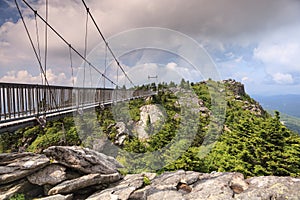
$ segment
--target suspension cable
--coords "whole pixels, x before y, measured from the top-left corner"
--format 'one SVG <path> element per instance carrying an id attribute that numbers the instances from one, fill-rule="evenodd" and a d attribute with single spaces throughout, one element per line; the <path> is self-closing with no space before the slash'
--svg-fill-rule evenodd
<path id="1" fill-rule="evenodd" d="M 32 45 L 33 50 L 38 62 L 41 72 L 42 73 L 45 78 L 45 72 L 42 66 L 41 61 L 39 58 L 37 51 L 33 43 L 33 41 L 29 32 L 28 28 L 26 24 L 23 16 L 19 6 L 17 2 L 17 0 L 15 0 L 15 3 L 21 19 L 25 28 L 27 35 L 30 41 L 31 47 Z M 49 90 L 51 95 L 51 96 L 53 99 L 54 103 L 57 109 L 58 107 L 58 105 L 54 96 L 51 89 Z M 45 85 L 46 83 L 49 88 L 51 87 L 49 87 L 49 83 L 46 77 L 45 79 Z M 38 13 L 37 14 L 38 16 Z"/>
<path id="2" fill-rule="evenodd" d="M 86 59 L 87 50 L 87 46 L 88 32 L 88 11 L 86 14 L 85 28 L 85 32 L 84 45 L 84 58 Z M 83 82 L 83 87 L 85 86 L 85 82 L 86 70 L 86 62 L 84 62 L 84 70 L 83 75 L 84 73 Z"/>
<path id="3" fill-rule="evenodd" d="M 72 57 L 72 53 L 71 44 L 69 47 L 69 54 L 70 60 L 71 74 L 72 78 L 71 76 L 72 81 L 72 85 L 74 88 L 74 75 L 73 64 Z"/>
<path id="4" fill-rule="evenodd" d="M 81 59 L 89 64 L 95 71 L 101 75 L 112 84 L 116 86 L 117 86 L 117 84 L 104 74 L 97 68 L 85 58 L 84 57 L 81 53 L 72 46 L 70 44 L 67 40 L 52 27 L 38 12 L 37 15 L 53 32 L 67 45 L 70 46 L 70 47 Z M 29 8 L 34 12 L 35 11 L 26 0 L 22 0 L 26 5 Z M 15 0 L 16 3 L 17 0 Z M 21 12 L 20 10 L 19 12 Z"/>
<path id="5" fill-rule="evenodd" d="M 35 22 L 36 34 L 37 43 L 38 51 L 38 57 L 40 61 L 41 59 L 40 44 L 39 42 L 40 38 L 39 40 L 39 34 L 37 21 L 36 12 L 34 14 L 35 18 Z"/>
<path id="6" fill-rule="evenodd" d="M 104 65 L 104 75 L 106 73 L 107 67 L 107 46 L 105 46 L 105 50 Z M 104 87 L 103 94 L 104 92 L 103 97 L 103 105 L 105 103 L 106 95 L 105 84 L 105 80 L 103 77 L 103 89 Z"/>
<path id="7" fill-rule="evenodd" d="M 47 57 L 48 51 L 47 53 L 48 45 L 48 28 L 46 24 L 45 27 L 45 50 L 44 63 L 45 79 L 47 79 Z M 46 22 L 48 22 L 48 0 L 46 0 Z M 36 13 L 37 15 L 37 12 Z"/>
<path id="8" fill-rule="evenodd" d="M 47 62 L 48 46 L 48 28 L 46 24 L 45 26 L 45 48 L 44 65 L 44 69 L 45 75 L 44 75 L 45 81 L 45 85 L 46 87 L 47 73 Z M 46 115 L 46 89 L 45 91 L 44 89 L 44 93 L 43 102 L 45 105 L 43 106 L 44 108 L 44 115 Z M 46 7 L 45 5 L 46 13 L 46 22 L 48 22 L 48 0 L 46 0 Z"/>
<path id="9" fill-rule="evenodd" d="M 41 57 L 40 44 L 39 39 L 40 41 L 39 36 L 38 26 L 37 22 L 36 11 L 34 13 L 35 22 L 36 34 L 37 45 L 38 51 L 38 58 L 40 61 L 41 63 Z M 43 79 L 42 74 L 41 72 L 42 82 L 42 86 L 43 84 Z"/>
<path id="10" fill-rule="evenodd" d="M 122 71 L 125 76 L 134 87 L 136 86 L 134 84 L 125 71 L 118 60 L 117 59 L 109 45 L 100 29 L 91 13 L 89 8 L 87 6 L 84 0 L 82 0 L 83 3 L 88 13 L 100 35 L 102 39 L 105 43 L 108 49 L 113 57 L 113 58 L 118 66 Z"/>
<path id="11" fill-rule="evenodd" d="M 105 74 L 107 70 L 107 46 L 105 46 L 105 57 L 104 64 L 105 68 L 104 73 Z M 105 78 L 104 80 L 104 89 L 105 87 Z"/>

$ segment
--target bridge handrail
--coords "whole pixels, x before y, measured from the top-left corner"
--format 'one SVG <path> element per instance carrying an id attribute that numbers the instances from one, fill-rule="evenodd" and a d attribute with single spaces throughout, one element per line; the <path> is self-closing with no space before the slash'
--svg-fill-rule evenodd
<path id="1" fill-rule="evenodd" d="M 81 88 L 83 87 L 56 86 L 49 86 L 34 84 L 8 83 L 0 82 L 0 123 L 4 121 L 10 121 L 19 118 L 23 118 L 31 116 L 37 116 L 46 114 L 46 113 L 64 110 L 71 108 L 82 107 L 85 105 L 93 103 L 100 104 L 114 100 L 116 101 L 137 96 L 150 95 L 154 92 L 153 91 L 143 90 L 137 90 L 135 91 L 123 89 L 102 88 L 90 87 Z"/>

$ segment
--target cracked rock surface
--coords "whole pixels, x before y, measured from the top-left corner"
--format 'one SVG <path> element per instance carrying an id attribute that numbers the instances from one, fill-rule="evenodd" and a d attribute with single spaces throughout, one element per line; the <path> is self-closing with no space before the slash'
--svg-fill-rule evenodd
<path id="1" fill-rule="evenodd" d="M 122 166 L 113 158 L 92 150 L 81 147 L 66 147 L 56 146 L 45 149 L 44 154 L 23 153 L 17 154 L 0 154 L 0 199 L 9 199 L 16 194 L 24 194 L 27 199 L 54 200 L 79 200 L 83 199 L 96 200 L 154 200 L 158 199 L 163 200 L 197 200 L 201 199 L 216 200 L 283 200 L 287 199 L 292 200 L 300 200 L 300 178 L 268 176 L 254 177 L 246 179 L 241 173 L 231 172 L 220 172 L 204 173 L 180 170 L 172 172 L 165 172 L 160 175 L 153 173 L 129 174 L 122 176 L 117 169 Z"/>

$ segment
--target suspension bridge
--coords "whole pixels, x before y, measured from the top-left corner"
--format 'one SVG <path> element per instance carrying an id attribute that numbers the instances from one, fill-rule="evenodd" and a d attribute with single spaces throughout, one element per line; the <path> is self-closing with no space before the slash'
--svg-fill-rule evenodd
<path id="1" fill-rule="evenodd" d="M 42 17 L 26 0 L 19 0 L 32 11 L 36 23 L 36 42 L 30 33 L 22 12 L 20 8 L 18 0 L 14 0 L 19 13 L 39 67 L 42 77 L 42 84 L 32 84 L 0 83 L 0 133 L 14 131 L 23 127 L 40 124 L 43 128 L 47 121 L 63 117 L 67 115 L 80 114 L 86 110 L 98 107 L 104 107 L 111 104 L 149 96 L 157 94 L 151 90 L 136 90 L 137 87 L 132 80 L 127 74 L 112 50 L 100 29 L 88 6 L 84 0 L 82 2 L 86 11 L 86 26 L 84 42 L 85 43 L 84 52 L 81 53 L 75 48 L 52 26 L 48 22 L 48 0 L 45 0 L 45 9 L 46 16 Z M 69 51 L 70 67 L 72 71 L 72 79 L 73 77 L 73 64 L 72 55 L 75 54 L 82 59 L 84 66 L 83 84 L 82 87 L 75 87 L 73 81 L 73 87 L 67 86 L 58 86 L 50 85 L 46 75 L 47 65 L 48 35 L 48 28 L 68 47 Z M 103 72 L 95 64 L 88 60 L 87 56 L 88 26 L 88 19 L 91 19 L 97 30 L 102 41 L 104 42 L 106 54 L 111 53 L 112 61 L 116 64 L 117 68 L 130 84 L 132 89 L 126 89 L 118 84 L 118 78 L 115 80 L 106 74 L 107 65 Z M 104 82 L 103 87 L 86 87 L 85 81 L 86 79 L 86 65 L 102 78 Z M 44 58 L 42 58 L 41 53 L 39 34 L 37 23 L 38 19 L 45 24 Z M 105 81 L 110 83 L 113 87 L 109 88 L 105 88 Z M 120 73 L 117 71 L 117 78 Z M 105 59 L 105 66 L 107 62 Z"/>

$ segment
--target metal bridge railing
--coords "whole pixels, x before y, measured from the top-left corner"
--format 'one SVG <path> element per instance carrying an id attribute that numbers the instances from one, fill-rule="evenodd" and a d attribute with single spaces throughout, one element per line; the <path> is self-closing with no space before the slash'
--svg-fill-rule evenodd
<path id="1" fill-rule="evenodd" d="M 116 102 L 144 96 L 153 95 L 153 91 L 140 90 L 135 91 L 123 89 L 117 89 L 115 90 L 107 88 L 83 88 L 77 87 L 55 86 L 50 86 L 27 84 L 4 83 L 0 83 L 0 122 L 11 121 L 18 119 L 26 118 L 36 116 L 36 117 L 52 113 L 84 107 L 99 104 L 103 104 L 111 102 Z"/>

